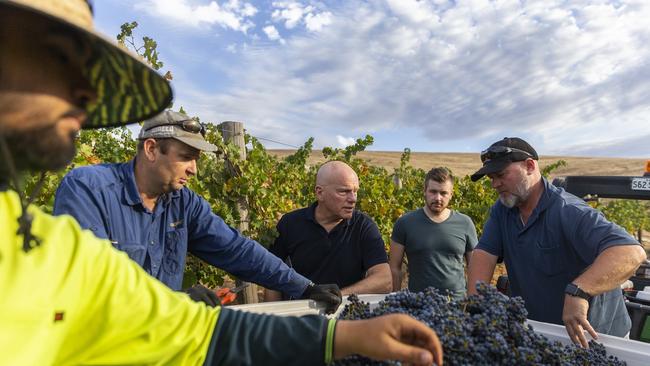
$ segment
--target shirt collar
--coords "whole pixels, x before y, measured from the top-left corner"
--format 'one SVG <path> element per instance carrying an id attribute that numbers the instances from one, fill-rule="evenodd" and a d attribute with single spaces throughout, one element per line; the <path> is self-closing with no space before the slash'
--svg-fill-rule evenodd
<path id="1" fill-rule="evenodd" d="M 558 189 L 550 183 L 548 181 L 546 178 L 542 177 L 542 183 L 544 190 L 540 197 L 539 201 L 535 210 L 540 212 L 546 209 L 551 201 L 551 197 Z"/>
<path id="2" fill-rule="evenodd" d="M 309 220 L 312 221 L 317 224 L 320 225 L 315 218 L 315 210 L 318 204 L 317 200 L 309 206 L 305 213 L 305 217 Z M 351 225 L 351 219 L 345 219 L 344 218 L 343 223 L 347 226 Z M 341 223 L 340 223 L 335 226 L 337 226 L 341 225 Z"/>
<path id="3" fill-rule="evenodd" d="M 130 161 L 130 162 L 122 164 L 121 168 L 124 181 L 123 190 L 123 196 L 126 203 L 132 206 L 143 203 L 141 197 L 139 193 L 135 179 L 134 166 L 135 168 L 135 158 Z"/>
<path id="4" fill-rule="evenodd" d="M 305 218 L 311 221 L 316 222 L 317 222 L 315 218 L 315 211 L 317 204 L 317 202 L 314 202 L 309 206 L 305 212 Z"/>

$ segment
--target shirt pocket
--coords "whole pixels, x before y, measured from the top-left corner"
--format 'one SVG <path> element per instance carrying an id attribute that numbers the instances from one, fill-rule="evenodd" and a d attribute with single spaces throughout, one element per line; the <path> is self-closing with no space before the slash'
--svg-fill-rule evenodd
<path id="1" fill-rule="evenodd" d="M 127 242 L 111 241 L 111 244 L 117 249 L 126 253 L 131 259 L 137 263 L 142 267 L 144 263 L 146 256 L 146 249 L 145 245 L 141 243 L 131 242 Z"/>
<path id="2" fill-rule="evenodd" d="M 163 260 L 163 270 L 168 274 L 178 274 L 181 270 L 181 266 L 184 262 L 186 251 L 186 228 L 179 228 L 165 233 L 165 246 Z"/>
<path id="3" fill-rule="evenodd" d="M 532 247 L 533 252 L 534 264 L 535 267 L 544 274 L 549 277 L 559 275 L 565 272 L 567 268 L 567 262 L 564 251 L 559 244 L 552 244 L 535 241 Z"/>

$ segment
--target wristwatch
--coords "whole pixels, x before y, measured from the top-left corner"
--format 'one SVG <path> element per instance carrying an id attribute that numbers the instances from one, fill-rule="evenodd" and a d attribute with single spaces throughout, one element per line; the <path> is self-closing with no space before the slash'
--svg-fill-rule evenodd
<path id="1" fill-rule="evenodd" d="M 566 287 L 565 289 L 565 293 L 570 295 L 573 296 L 582 298 L 588 301 L 593 297 L 573 283 L 569 283 Z"/>

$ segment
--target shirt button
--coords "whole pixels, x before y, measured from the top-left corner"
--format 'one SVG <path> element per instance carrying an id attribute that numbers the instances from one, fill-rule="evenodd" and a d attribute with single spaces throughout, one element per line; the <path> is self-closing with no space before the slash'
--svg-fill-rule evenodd
<path id="1" fill-rule="evenodd" d="M 151 246 L 155 245 L 155 243 L 156 242 L 152 241 L 150 243 Z"/>

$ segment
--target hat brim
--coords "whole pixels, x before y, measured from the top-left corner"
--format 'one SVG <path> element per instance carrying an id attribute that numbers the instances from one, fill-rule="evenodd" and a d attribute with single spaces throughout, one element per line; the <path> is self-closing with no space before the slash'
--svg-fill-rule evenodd
<path id="1" fill-rule="evenodd" d="M 0 5 L 12 7 L 16 10 L 28 12 L 65 27 L 75 33 L 88 38 L 89 44 L 93 49 L 95 56 L 83 72 L 88 81 L 95 91 L 97 97 L 96 101 L 87 107 L 88 115 L 82 128 L 87 129 L 120 126 L 142 121 L 156 115 L 166 108 L 172 102 L 173 94 L 170 83 L 149 66 L 132 54 L 115 43 L 94 31 L 69 22 L 61 18 L 23 4 L 12 2 L 0 1 Z"/>
<path id="2" fill-rule="evenodd" d="M 175 136 L 171 137 L 199 150 L 207 152 L 214 152 L 218 150 L 218 147 L 208 142 L 201 138 L 196 138 L 181 136 Z"/>
<path id="3" fill-rule="evenodd" d="M 486 175 L 498 172 L 506 168 L 511 162 L 510 160 L 491 160 L 486 163 L 477 171 L 470 177 L 473 182 L 477 181 Z"/>

